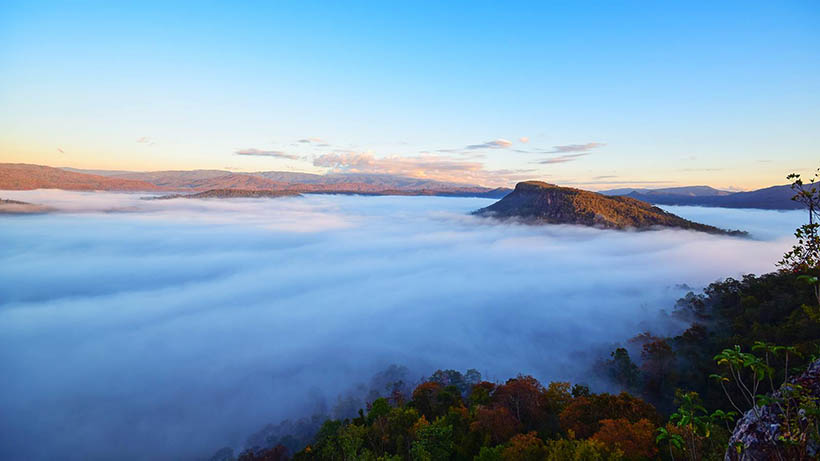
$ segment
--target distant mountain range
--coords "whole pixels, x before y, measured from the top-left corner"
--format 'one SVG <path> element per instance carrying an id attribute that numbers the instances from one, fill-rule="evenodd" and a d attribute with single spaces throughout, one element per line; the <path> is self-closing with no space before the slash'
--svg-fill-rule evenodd
<path id="1" fill-rule="evenodd" d="M 558 186 L 538 181 L 525 181 L 517 184 L 514 191 L 492 205 L 474 212 L 476 215 L 506 219 L 512 218 L 531 223 L 566 224 L 581 225 L 613 229 L 634 229 L 643 230 L 664 227 L 679 228 L 717 234 L 746 235 L 742 232 L 723 230 L 715 227 L 690 221 L 639 200 L 625 196 L 610 196 L 583 190 Z"/>
<path id="2" fill-rule="evenodd" d="M 106 190 L 129 191 L 153 191 L 162 190 L 160 186 L 143 181 L 107 177 L 102 175 L 79 173 L 51 167 L 23 164 L 6 164 L 0 164 L 0 190 L 62 189 L 67 190 Z"/>
<path id="3" fill-rule="evenodd" d="M 141 172 L 108 170 L 86 170 L 70 168 L 56 168 L 36 165 L 0 163 L 0 190 L 27 190 L 43 188 L 74 190 L 91 190 L 196 193 L 214 190 L 271 191 L 286 191 L 302 193 L 358 194 L 367 195 L 420 195 L 501 198 L 510 193 L 511 189 L 486 187 L 385 174 L 317 174 L 275 171 L 239 173 L 222 170 L 205 170 Z M 791 200 L 793 193 L 787 184 L 748 192 L 733 192 L 715 189 L 708 186 L 692 186 L 654 189 L 624 188 L 601 191 L 600 194 L 611 196 L 628 196 L 648 203 L 662 205 L 681 205 L 738 208 L 754 208 L 784 210 L 801 208 L 800 204 Z"/>
<path id="4" fill-rule="evenodd" d="M 679 205 L 736 208 L 752 208 L 782 210 L 801 209 L 802 205 L 790 199 L 794 194 L 789 185 L 783 185 L 745 192 L 732 192 L 719 190 L 706 186 L 695 186 L 659 189 L 615 189 L 600 192 L 605 195 L 616 196 L 627 196 L 653 204 L 668 205 Z"/>
<path id="5" fill-rule="evenodd" d="M 509 193 L 511 189 L 486 187 L 391 175 L 365 174 L 336 174 L 322 175 L 274 171 L 247 173 L 237 173 L 220 170 L 137 172 L 105 170 L 85 170 L 69 168 L 56 168 L 36 165 L 0 163 L 0 190 L 28 190 L 44 188 L 79 190 L 201 192 L 214 190 L 271 191 L 287 191 L 297 193 L 323 193 L 379 195 L 425 195 L 499 198 Z"/>

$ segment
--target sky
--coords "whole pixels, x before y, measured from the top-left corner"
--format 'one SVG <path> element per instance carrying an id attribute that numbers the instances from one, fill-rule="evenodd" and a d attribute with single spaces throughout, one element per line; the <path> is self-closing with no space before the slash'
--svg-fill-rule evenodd
<path id="1" fill-rule="evenodd" d="M 818 166 L 820 133 L 820 5 L 816 1 L 738 2 L 172 2 L 1 2 L 0 6 L 0 161 L 83 168 L 141 170 L 206 169 L 389 173 L 487 185 L 510 185 L 527 178 L 594 189 L 625 186 L 653 187 L 702 184 L 731 189 L 749 189 L 784 183 L 788 172 L 809 172 Z"/>

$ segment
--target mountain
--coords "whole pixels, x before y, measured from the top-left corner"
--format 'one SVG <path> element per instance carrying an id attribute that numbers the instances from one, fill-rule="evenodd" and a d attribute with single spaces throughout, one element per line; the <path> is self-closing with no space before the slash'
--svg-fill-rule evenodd
<path id="1" fill-rule="evenodd" d="M 114 178 L 144 181 L 160 187 L 182 190 L 188 189 L 201 191 L 219 189 L 264 190 L 276 190 L 283 189 L 287 184 L 251 174 L 241 173 L 235 173 L 219 170 L 192 170 L 189 171 L 127 172 L 108 176 Z"/>
<path id="2" fill-rule="evenodd" d="M 652 194 L 633 192 L 627 196 L 653 204 L 701 206 L 731 208 L 749 208 L 783 210 L 800 209 L 804 208 L 799 203 L 791 200 L 794 193 L 789 185 L 770 187 L 753 191 L 732 193 L 726 195 L 708 196 L 687 196 L 657 193 Z"/>
<path id="3" fill-rule="evenodd" d="M 703 224 L 689 221 L 644 202 L 629 197 L 619 196 L 608 196 L 594 192 L 558 186 L 538 181 L 518 182 L 513 192 L 494 204 L 476 211 L 476 215 L 500 218 L 515 218 L 535 223 L 564 224 L 572 224 L 614 229 L 650 229 L 662 227 L 672 227 L 718 234 L 742 235 L 737 231 L 727 231 Z"/>
<path id="4" fill-rule="evenodd" d="M 266 198 L 289 197 L 297 197 L 302 195 L 298 192 L 290 191 L 254 190 L 229 189 L 217 189 L 191 194 L 176 194 L 145 198 L 151 200 L 158 200 L 182 198 L 194 199 L 213 198 L 218 198 L 222 199 L 229 198 Z"/>
<path id="5" fill-rule="evenodd" d="M 732 192 L 720 190 L 707 186 L 691 186 L 655 189 L 647 189 L 625 188 L 600 191 L 601 194 L 612 196 L 627 196 L 653 204 L 662 205 L 676 205 L 733 208 L 749 208 L 783 210 L 802 209 L 800 204 L 791 200 L 794 193 L 788 185 L 770 187 L 748 192 Z"/>
<path id="6" fill-rule="evenodd" d="M 662 188 L 654 189 L 628 188 L 615 189 L 600 191 L 599 193 L 612 196 L 623 195 L 628 195 L 634 193 L 653 195 L 670 195 L 696 197 L 709 196 L 721 196 L 730 194 L 732 192 L 715 189 L 709 186 L 685 186 L 681 187 Z"/>
<path id="7" fill-rule="evenodd" d="M 369 174 L 357 173 L 327 174 L 323 175 L 297 172 L 269 171 L 238 173 L 221 170 L 181 170 L 146 172 L 100 170 L 84 170 L 63 168 L 71 172 L 96 174 L 113 178 L 144 181 L 160 187 L 179 190 L 189 190 L 204 191 L 218 189 L 264 190 L 289 190 L 306 193 L 327 193 L 381 195 L 430 195 L 499 198 L 509 193 L 511 189 L 505 188 L 492 189 L 487 187 L 386 174 Z"/>
<path id="8" fill-rule="evenodd" d="M 97 190 L 143 191 L 165 190 L 163 188 L 151 183 L 143 181 L 117 178 L 67 171 L 62 169 L 36 165 L 22 164 L 0 163 L 0 190 L 24 190 L 47 189 L 82 190 L 86 191 Z"/>

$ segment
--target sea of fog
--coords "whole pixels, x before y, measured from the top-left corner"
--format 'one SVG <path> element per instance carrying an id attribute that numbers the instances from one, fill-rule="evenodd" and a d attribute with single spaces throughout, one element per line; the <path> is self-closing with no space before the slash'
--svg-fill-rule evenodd
<path id="1" fill-rule="evenodd" d="M 0 197 L 54 206 L 60 213 L 0 218 L 0 459 L 199 459 L 226 445 L 241 449 L 247 437 L 265 424 L 331 407 L 338 396 L 392 364 L 404 365 L 415 380 L 439 368 L 478 369 L 489 380 L 501 380 L 523 372 L 544 381 L 567 380 L 601 386 L 589 370 L 616 345 L 642 331 L 684 327 L 663 319 L 681 295 L 721 278 L 768 272 L 792 242 L 791 233 L 804 217 L 798 212 L 667 207 L 684 217 L 719 226 L 749 230 L 753 238 L 741 239 L 685 231 L 617 232 L 570 226 L 507 225 L 467 214 L 494 201 L 474 198 L 322 196 L 270 199 L 196 200 L 143 200 L 136 194 L 47 191 L 0 191 Z"/>

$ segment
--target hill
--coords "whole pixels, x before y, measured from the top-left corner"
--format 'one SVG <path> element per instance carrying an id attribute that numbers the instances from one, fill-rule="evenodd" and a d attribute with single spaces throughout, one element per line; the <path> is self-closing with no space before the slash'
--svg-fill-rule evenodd
<path id="1" fill-rule="evenodd" d="M 752 191 L 732 193 L 726 195 L 704 196 L 688 196 L 673 194 L 632 192 L 627 196 L 654 204 L 701 206 L 731 208 L 749 208 L 782 210 L 801 209 L 802 205 L 790 199 L 794 194 L 789 185 L 780 185 Z"/>
<path id="2" fill-rule="evenodd" d="M 146 198 L 150 200 L 163 200 L 181 198 L 193 199 L 216 198 L 224 199 L 227 198 L 266 198 L 289 197 L 302 196 L 299 192 L 291 191 L 249 190 L 234 189 L 216 189 L 192 194 L 175 194 Z"/>
<path id="3" fill-rule="evenodd" d="M 600 191 L 601 194 L 612 196 L 627 196 L 653 204 L 668 205 L 699 206 L 731 208 L 749 208 L 783 210 L 800 209 L 802 205 L 790 199 L 794 194 L 789 185 L 781 185 L 745 192 L 731 192 L 715 189 L 708 186 L 691 186 L 655 189 L 645 189 L 625 188 Z"/>
<path id="4" fill-rule="evenodd" d="M 695 197 L 718 196 L 730 195 L 732 192 L 716 189 L 709 186 L 684 186 L 677 187 L 653 189 L 631 188 L 624 188 L 600 191 L 599 193 L 612 196 L 617 195 L 627 195 L 634 193 L 653 195 L 669 195 Z"/>
<path id="5" fill-rule="evenodd" d="M 510 192 L 508 188 L 490 188 L 474 185 L 446 182 L 386 174 L 369 174 L 353 173 L 319 174 L 279 171 L 264 171 L 245 173 L 239 173 L 222 170 L 178 170 L 147 172 L 139 172 L 100 170 L 83 170 L 64 168 L 70 171 L 103 175 L 113 178 L 145 181 L 158 186 L 181 190 L 188 189 L 202 191 L 218 189 L 269 190 L 290 190 L 305 193 L 331 193 L 377 195 L 422 195 L 467 196 L 499 198 Z"/>
<path id="6" fill-rule="evenodd" d="M 151 183 L 143 181 L 108 177 L 100 175 L 73 172 L 62 169 L 36 165 L 22 164 L 0 163 L 0 190 L 23 190 L 46 189 L 81 190 L 85 191 L 98 190 L 141 191 L 163 190 L 163 188 Z"/>
<path id="7" fill-rule="evenodd" d="M 113 179 L 141 181 L 169 190 L 183 191 L 238 190 L 290 191 L 304 193 L 381 195 L 422 195 L 468 197 L 500 198 L 511 191 L 506 188 L 491 188 L 473 185 L 453 183 L 385 174 L 366 174 L 352 173 L 323 175 L 297 172 L 269 171 L 246 173 L 239 173 L 221 170 L 180 170 L 145 172 L 101 170 L 84 170 L 65 168 L 63 169 L 78 174 L 92 174 Z"/>
<path id="8" fill-rule="evenodd" d="M 500 218 L 517 218 L 528 222 L 558 224 L 572 224 L 614 229 L 651 229 L 661 227 L 671 227 L 705 232 L 738 235 L 744 233 L 736 231 L 731 232 L 687 220 L 646 203 L 629 197 L 619 196 L 606 196 L 598 193 L 571 188 L 562 187 L 538 181 L 518 182 L 514 191 L 493 205 L 476 211 L 476 215 Z"/>

